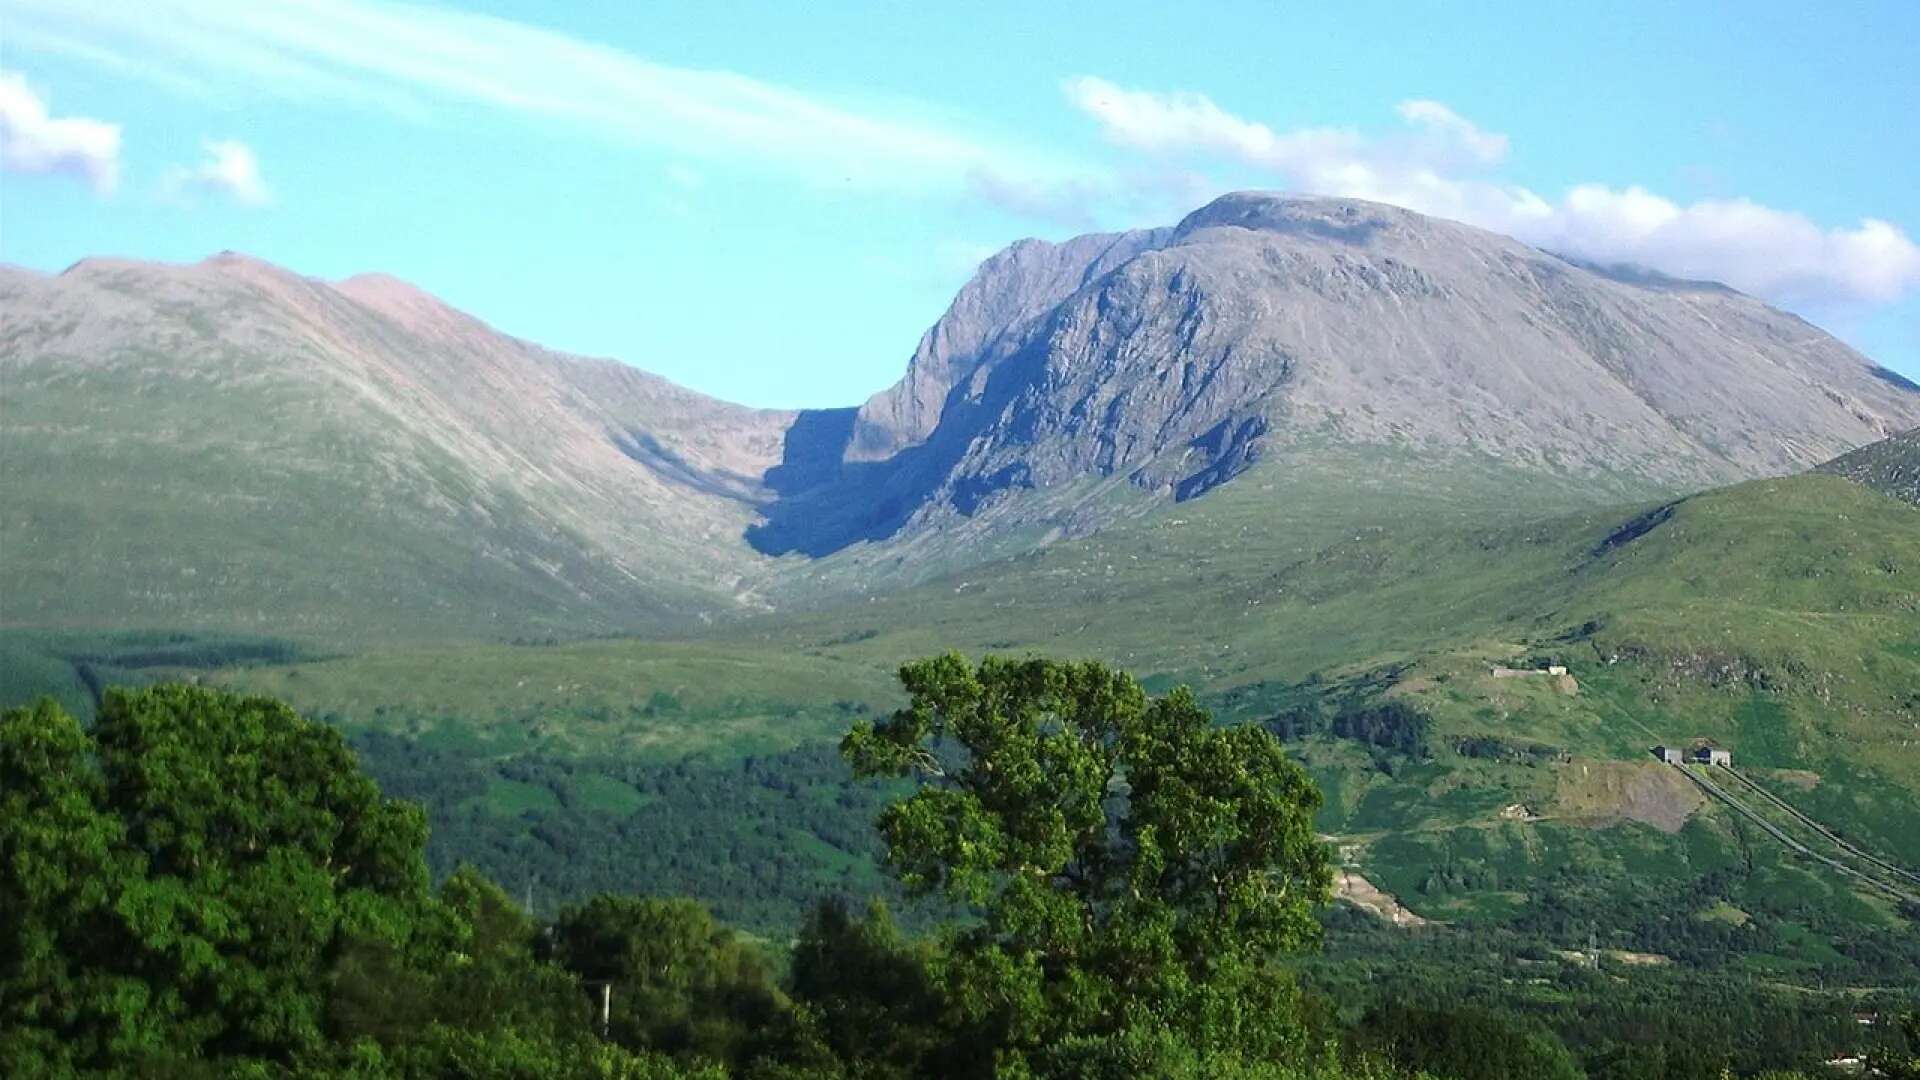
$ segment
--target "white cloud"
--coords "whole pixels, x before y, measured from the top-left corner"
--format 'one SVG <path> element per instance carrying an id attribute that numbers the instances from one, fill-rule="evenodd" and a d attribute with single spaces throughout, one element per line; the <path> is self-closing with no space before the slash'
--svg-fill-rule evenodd
<path id="1" fill-rule="evenodd" d="M 203 139 L 202 144 L 207 156 L 193 167 L 176 169 L 170 176 L 169 186 L 177 190 L 191 188 L 223 195 L 248 206 L 264 206 L 272 200 L 265 184 L 256 155 L 250 147 L 240 141 Z"/>
<path id="2" fill-rule="evenodd" d="M 1579 184 L 1556 200 L 1484 175 L 1509 154 L 1506 136 L 1486 132 L 1441 103 L 1417 99 L 1397 107 L 1408 129 L 1380 137 L 1345 128 L 1311 128 L 1283 132 L 1232 114 L 1201 94 L 1129 90 L 1094 77 L 1079 77 L 1063 84 L 1069 101 L 1096 120 L 1111 143 L 1167 157 L 1214 156 L 1274 175 L 1296 190 L 1371 199 L 1476 224 L 1567 255 L 1610 263 L 1633 263 L 1678 276 L 1715 280 L 1778 302 L 1817 305 L 1890 302 L 1920 287 L 1920 248 L 1896 225 L 1870 217 L 1849 228 L 1823 228 L 1802 215 L 1739 199 L 1710 199 L 1683 205 L 1639 187 Z"/>
<path id="3" fill-rule="evenodd" d="M 0 71 L 0 168 L 17 173 L 74 175 L 84 180 L 99 194 L 111 193 L 117 183 L 120 161 L 120 127 L 116 124 L 83 117 L 52 117 L 46 101 L 33 90 L 20 73 Z"/>
<path id="4" fill-rule="evenodd" d="M 381 0 L 291 0 L 265 5 L 252 0 L 151 0 L 134 13 L 108 5 L 57 0 L 10 0 L 10 15 L 43 47 L 84 40 L 98 54 L 141 57 L 146 68 L 166 67 L 233 91 L 380 110 L 423 122 L 445 122 L 454 111 L 482 107 L 695 159 L 729 159 L 822 186 L 986 197 L 1067 183 L 1084 170 L 1044 148 L 1009 145 L 956 130 L 900 103 L 834 101 L 735 73 L 663 65 L 621 50 L 494 16 Z"/>
<path id="5" fill-rule="evenodd" d="M 1490 165 L 1504 161 L 1509 151 L 1509 141 L 1506 135 L 1485 132 L 1444 104 L 1434 101 L 1417 99 L 1403 102 L 1395 109 L 1404 120 L 1425 130 L 1430 138 L 1424 149 L 1436 158 L 1456 150 L 1464 153 L 1467 159 L 1479 164 Z"/>

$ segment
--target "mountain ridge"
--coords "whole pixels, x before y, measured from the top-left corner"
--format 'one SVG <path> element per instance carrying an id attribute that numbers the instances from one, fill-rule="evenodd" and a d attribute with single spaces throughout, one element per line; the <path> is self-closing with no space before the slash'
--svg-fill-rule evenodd
<path id="1" fill-rule="evenodd" d="M 0 273 L 0 434 L 12 463 L 0 536 L 15 553 L 8 624 L 57 622 L 129 608 L 148 626 L 190 618 L 338 634 L 362 616 L 406 634 L 638 633 L 917 581 L 1176 505 L 1244 475 L 1326 470 L 1330 448 L 1416 457 L 1433 472 L 1491 464 L 1591 500 L 1616 502 L 1796 470 L 1920 421 L 1920 392 L 1803 321 L 1731 291 L 1623 281 L 1484 231 L 1368 202 L 1234 193 L 1168 227 L 1016 244 L 987 260 L 918 344 L 902 380 L 859 405 L 827 410 L 748 409 L 709 397 L 618 361 L 567 355 L 501 332 L 404 281 L 373 273 L 326 283 L 230 251 L 187 265 L 87 258 L 58 274 Z M 113 504 L 148 523 L 131 533 Z"/>
<path id="2" fill-rule="evenodd" d="M 1897 378 L 1804 322 L 1723 287 L 1707 290 L 1621 280 L 1485 231 L 1371 202 L 1240 193 L 1219 198 L 1169 230 L 1125 235 L 1131 254 L 1115 263 L 1052 268 L 1051 282 L 1081 281 L 1045 315 L 1028 315 L 962 364 L 963 378 L 936 354 L 921 377 L 927 342 L 894 391 L 923 402 L 932 388 L 946 388 L 940 427 L 923 434 L 917 424 L 846 453 L 846 470 L 771 508 L 766 551 L 824 554 L 955 516 L 970 518 L 999 494 L 1124 473 L 1138 487 L 1186 499 L 1238 474 L 1268 446 L 1330 429 L 1339 440 L 1516 456 L 1547 472 L 1627 473 L 1679 491 L 1804 468 L 1853 445 L 1888 434 L 1916 410 Z M 956 311 L 1008 285 L 991 259 L 956 301 Z M 871 445 L 901 446 L 891 458 L 875 458 Z M 1058 261 L 1073 253 L 1059 246 L 1045 253 Z"/>
<path id="3" fill-rule="evenodd" d="M 248 258 L 226 255 L 183 267 L 90 259 L 57 276 L 11 277 L 4 284 L 6 420 L 13 504 L 4 523 L 12 565 L 85 580 L 140 579 L 194 585 L 179 601 L 147 599 L 162 620 L 199 610 L 209 579 L 238 582 L 229 554 L 273 597 L 285 583 L 304 595 L 295 605 L 312 614 L 364 589 L 357 613 L 382 606 L 383 556 L 436 588 L 398 587 L 429 614 L 441 592 L 494 613 L 509 596 L 535 615 L 489 615 L 479 623 L 518 633 L 550 619 L 603 631 L 640 629 L 730 605 L 742 560 L 715 559 L 712 539 L 744 529 L 759 476 L 772 462 L 790 413 L 717 403 L 622 363 L 554 354 L 435 302 L 402 321 L 338 288 Z M 133 497 L 156 519 L 158 535 L 128 536 L 108 511 Z M 315 524 L 336 541 L 283 559 L 275 549 L 305 546 Z M 337 574 L 362 556 L 373 581 Z M 127 492 L 127 482 L 156 469 L 149 491 Z M 11 604 L 9 621 L 33 616 Z"/>

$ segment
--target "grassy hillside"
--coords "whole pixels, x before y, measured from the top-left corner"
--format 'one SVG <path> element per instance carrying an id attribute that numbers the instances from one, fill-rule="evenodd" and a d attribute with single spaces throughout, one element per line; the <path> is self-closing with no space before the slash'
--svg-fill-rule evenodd
<path id="1" fill-rule="evenodd" d="M 242 257 L 220 257 L 192 266 L 87 261 L 58 276 L 0 271 L 0 487 L 0 627 L 109 632 L 135 628 L 277 635 L 337 643 L 534 638 L 648 631 L 735 607 L 738 578 L 761 563 L 737 541 L 752 515 L 742 494 L 777 456 L 785 416 L 716 403 L 620 364 L 562 356 L 498 333 L 398 283 L 313 281 Z"/>
<path id="2" fill-rule="evenodd" d="M 838 739 L 851 715 L 894 701 L 892 674 L 882 668 L 824 656 L 790 654 L 724 644 L 608 641 L 547 647 L 488 646 L 401 650 L 292 666 L 261 667 L 219 675 L 226 682 L 297 703 L 307 712 L 336 719 L 350 728 L 367 727 L 437 745 L 484 747 L 491 753 L 588 754 L 666 762 L 697 754 L 749 755 Z"/>
<path id="3" fill-rule="evenodd" d="M 1552 493 L 1511 488 L 1501 473 L 1393 476 L 1356 461 L 1341 482 L 1276 469 L 1153 517 L 902 593 L 717 631 L 703 640 L 441 648 L 215 670 L 207 678 L 283 696 L 354 731 L 377 774 L 410 776 L 467 856 L 563 891 L 581 880 L 705 894 L 736 916 L 773 925 L 812 895 L 870 880 L 869 794 L 849 785 L 829 746 L 854 716 L 895 703 L 889 672 L 902 660 L 945 648 L 1098 656 L 1128 666 L 1156 688 L 1190 681 L 1224 717 L 1283 728 L 1329 794 L 1322 824 L 1354 867 L 1426 918 L 1530 927 L 1563 944 L 1604 923 L 1612 948 L 1658 952 L 1680 948 L 1651 897 L 1755 929 L 1721 943 L 1763 967 L 1785 962 L 1807 937 L 1904 933 L 1898 909 L 1804 865 L 1647 756 L 1653 743 L 1712 741 L 1829 825 L 1885 857 L 1920 862 L 1920 512 L 1859 486 L 1823 474 L 1758 482 L 1676 501 L 1579 514 L 1553 513 Z M 699 854 L 718 845 L 740 856 L 738 872 Z M 1495 671 L 1533 671 L 1564 664 L 1569 678 Z"/>

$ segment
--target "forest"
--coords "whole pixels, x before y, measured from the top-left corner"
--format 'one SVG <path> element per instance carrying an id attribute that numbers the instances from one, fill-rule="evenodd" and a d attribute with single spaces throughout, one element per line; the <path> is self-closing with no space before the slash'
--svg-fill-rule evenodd
<path id="1" fill-rule="evenodd" d="M 1857 1047 L 1879 1076 L 1920 1077 L 1920 1015 L 1900 992 L 1841 998 L 1714 968 L 1725 931 L 1703 924 L 1672 925 L 1666 947 L 1685 963 L 1628 977 L 1600 962 L 1570 963 L 1550 946 L 1607 917 L 1656 924 L 1672 897 L 1587 896 L 1564 882 L 1542 883 L 1542 902 L 1515 926 L 1407 935 L 1331 898 L 1332 856 L 1312 827 L 1322 794 L 1268 724 L 1218 722 L 1182 687 L 1157 695 L 1102 664 L 945 656 L 902 668 L 907 705 L 888 717 L 853 716 L 837 753 L 798 752 L 726 765 L 754 776 L 767 829 L 716 831 L 706 861 L 659 868 L 690 895 L 737 897 L 716 911 L 682 895 L 629 896 L 591 887 L 595 839 L 552 819 L 550 858 L 583 868 L 568 894 L 528 908 L 521 882 L 430 861 L 431 835 L 464 828 L 421 807 L 452 807 L 446 772 L 400 743 L 359 742 L 272 699 L 175 684 L 105 691 L 90 725 L 49 700 L 0 715 L 0 1055 L 11 1076 L 222 1076 L 756 1078 L 1034 1077 L 1410 1078 L 1819 1076 L 1837 1047 Z M 694 764 L 623 773 L 640 798 L 682 809 L 651 826 L 688 831 L 658 851 L 699 851 L 720 790 Z M 838 793 L 805 828 L 857 853 L 834 880 L 784 856 L 775 814 L 809 789 Z M 1358 711 L 1329 723 L 1377 748 L 1419 753 L 1424 733 L 1417 715 Z M 1832 928 L 1857 971 L 1910 960 L 1913 945 Z M 800 925 L 780 925 L 774 897 L 817 891 Z M 385 759 L 386 790 L 361 767 L 361 756 Z M 537 786 L 554 761 L 513 780 Z"/>

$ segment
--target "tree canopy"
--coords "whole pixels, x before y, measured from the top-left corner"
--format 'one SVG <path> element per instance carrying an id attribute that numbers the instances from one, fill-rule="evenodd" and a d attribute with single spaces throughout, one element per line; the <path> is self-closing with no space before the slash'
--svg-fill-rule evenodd
<path id="1" fill-rule="evenodd" d="M 1329 898 L 1329 856 L 1311 827 L 1321 797 L 1309 777 L 1263 728 L 1217 726 L 1185 688 L 1151 699 L 1130 676 L 1099 664 L 989 658 L 976 665 L 952 654 L 907 665 L 900 674 L 911 702 L 885 721 L 855 725 L 842 750 L 863 776 L 916 776 L 926 783 L 886 808 L 880 820 L 888 864 L 911 890 L 941 893 L 976 910 L 979 921 L 955 932 L 936 967 L 953 1019 L 978 1033 L 976 1044 L 1001 1048 L 997 1068 L 1074 1074 L 1076 1063 L 1169 1040 L 1198 1054 L 1272 1061 L 1298 1058 L 1308 1050 L 1296 992 L 1278 962 L 1284 953 L 1317 940 L 1316 909 Z"/>
<path id="2" fill-rule="evenodd" d="M 1444 951 L 1431 969 L 1377 966 L 1378 950 L 1308 958 L 1331 874 L 1311 827 L 1319 793 L 1264 728 L 1216 725 L 1183 689 L 1151 698 L 1129 677 L 1096 664 L 945 657 L 906 666 L 907 708 L 848 733 L 842 751 L 861 776 L 894 778 L 873 791 L 888 868 L 953 921 L 936 934 L 905 933 L 881 903 L 824 898 L 798 932 L 784 979 L 774 945 L 734 932 L 693 900 L 597 895 L 539 922 L 478 871 L 461 866 L 433 889 L 424 862 L 425 823 L 415 806 L 382 796 L 337 734 L 273 701 L 178 685 L 107 693 L 90 729 L 50 702 L 0 713 L 0 1066 L 10 1076 L 472 1077 L 505 1080 L 904 1080 L 924 1076 L 1067 1080 L 1387 1080 L 1394 1077 L 1580 1076 L 1570 1044 L 1595 1078 L 1721 1074 L 1732 1058 L 1684 1024 L 1649 1028 L 1646 1001 L 1607 1011 L 1625 986 L 1597 972 L 1561 970 L 1549 992 L 1593 1006 L 1581 1014 L 1613 1037 L 1564 1042 L 1569 1026 L 1462 993 L 1476 962 L 1465 950 L 1500 951 L 1510 942 L 1452 927 L 1425 940 Z M 1852 1015 L 1760 1009 L 1753 990 L 1727 985 L 1714 1000 L 1740 1027 L 1801 1026 L 1773 1040 L 1802 1065 L 1862 1038 Z M 1914 1076 L 1920 1017 L 1870 1031 L 1874 1067 L 1890 1076 Z M 1297 990 L 1291 970 L 1331 964 L 1370 991 L 1341 1005 Z M 610 1018 L 598 1017 L 603 985 L 612 987 Z M 1780 1057 L 1747 1056 L 1746 1074 Z M 1480 981 L 1512 984 L 1497 967 Z"/>
<path id="3" fill-rule="evenodd" d="M 149 1054 L 294 1055 L 324 1043 L 327 978 L 348 940 L 360 939 L 402 948 L 414 943 L 432 897 L 421 851 L 426 827 L 417 807 L 383 798 L 333 731 L 303 720 L 279 703 L 180 686 L 107 694 L 90 733 L 50 702 L 0 719 L 0 854 L 7 862 L 3 958 L 8 1033 L 33 1032 L 46 1044 L 19 1050 L 89 1060 L 139 1061 Z"/>
<path id="4" fill-rule="evenodd" d="M 334 730 L 301 718 L 279 702 L 182 685 L 106 693 L 91 731 L 50 701 L 0 713 L 0 1054 L 13 1075 L 224 1075 L 244 1064 L 318 1075 L 667 1076 L 665 1060 L 633 1055 L 591 1037 L 586 1004 L 571 973 L 536 961 L 536 928 L 492 884 L 469 872 L 457 873 L 435 895 L 423 859 L 426 825 L 417 806 L 383 797 Z"/>

